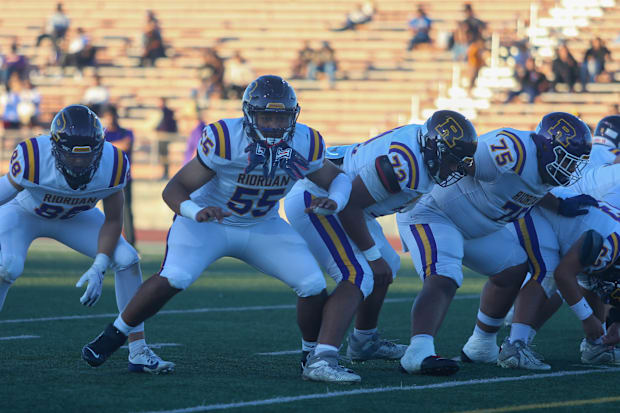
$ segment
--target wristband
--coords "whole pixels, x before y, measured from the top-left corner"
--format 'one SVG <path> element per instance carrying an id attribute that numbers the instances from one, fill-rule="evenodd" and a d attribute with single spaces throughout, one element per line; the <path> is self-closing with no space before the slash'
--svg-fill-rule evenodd
<path id="1" fill-rule="evenodd" d="M 102 253 L 98 253 L 96 256 L 94 261 L 92 265 L 93 266 L 95 267 L 103 273 L 107 268 L 109 264 L 110 260 L 110 259 L 106 254 Z"/>
<path id="2" fill-rule="evenodd" d="M 593 314 L 593 311 L 585 299 L 585 298 L 581 297 L 583 298 L 580 300 L 575 304 L 570 306 L 571 309 L 577 316 L 581 321 L 585 320 Z"/>
<path id="3" fill-rule="evenodd" d="M 198 205 L 194 202 L 189 199 L 181 203 L 179 208 L 181 216 L 191 219 L 196 221 L 196 217 L 197 213 L 203 209 L 203 208 Z"/>
<path id="4" fill-rule="evenodd" d="M 379 259 L 382 257 L 381 253 L 379 249 L 376 245 L 373 245 L 372 247 L 366 250 L 360 252 L 362 252 L 362 253 L 365 257 L 367 261 L 374 261 Z"/>
<path id="5" fill-rule="evenodd" d="M 330 185 L 329 190 L 328 198 L 332 200 L 337 203 L 337 209 L 332 213 L 337 213 L 341 211 L 346 205 L 348 201 L 351 192 L 352 184 L 351 180 L 347 174 L 343 173 L 339 173 L 332 181 Z"/>

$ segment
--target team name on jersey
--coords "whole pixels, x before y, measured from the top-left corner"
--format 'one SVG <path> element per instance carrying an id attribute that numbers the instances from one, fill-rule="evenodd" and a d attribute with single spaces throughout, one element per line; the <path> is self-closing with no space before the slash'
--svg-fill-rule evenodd
<path id="1" fill-rule="evenodd" d="M 253 186 L 270 187 L 287 187 L 289 183 L 291 178 L 287 176 L 277 176 L 272 179 L 268 179 L 261 175 L 250 175 L 242 173 L 238 174 L 237 183 L 245 185 Z"/>
<path id="2" fill-rule="evenodd" d="M 527 206 L 532 205 L 536 203 L 540 200 L 540 197 L 528 194 L 524 192 L 520 191 L 515 195 L 512 198 L 513 201 L 521 205 L 525 205 Z"/>
<path id="3" fill-rule="evenodd" d="M 94 197 L 81 198 L 73 197 L 69 197 L 52 194 L 48 194 L 46 193 L 43 198 L 43 202 L 58 204 L 77 205 L 93 205 L 98 202 L 98 198 Z"/>

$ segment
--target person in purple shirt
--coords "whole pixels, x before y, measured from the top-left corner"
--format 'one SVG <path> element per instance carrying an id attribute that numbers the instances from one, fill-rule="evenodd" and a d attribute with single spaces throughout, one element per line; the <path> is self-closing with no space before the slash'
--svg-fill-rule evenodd
<path id="1" fill-rule="evenodd" d="M 102 119 L 105 130 L 105 140 L 111 143 L 118 148 L 125 152 L 129 161 L 131 169 L 131 160 L 134 141 L 134 136 L 132 131 L 121 127 L 118 122 L 118 112 L 116 106 L 109 105 L 104 108 Z M 124 190 L 124 195 L 125 199 L 123 217 L 123 229 L 126 240 L 133 246 L 136 240 L 133 222 L 132 203 L 132 193 L 131 189 L 132 183 L 131 176 L 131 172 L 129 172 Z"/>

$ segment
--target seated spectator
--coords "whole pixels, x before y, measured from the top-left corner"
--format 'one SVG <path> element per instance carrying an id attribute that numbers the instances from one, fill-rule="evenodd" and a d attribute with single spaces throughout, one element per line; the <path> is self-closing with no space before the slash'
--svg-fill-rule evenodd
<path id="1" fill-rule="evenodd" d="M 17 75 L 22 81 L 29 77 L 29 73 L 30 65 L 27 57 L 18 52 L 19 47 L 16 39 L 14 39 L 10 47 L 10 52 L 3 58 L 3 71 L 4 79 L 2 79 L 3 83 L 6 85 L 13 74 Z"/>
<path id="2" fill-rule="evenodd" d="M 453 60 L 462 62 L 466 60 L 467 54 L 468 45 L 469 43 L 467 37 L 466 24 L 463 22 L 458 22 L 455 30 L 452 35 L 452 42 L 451 49 L 453 56 Z"/>
<path id="3" fill-rule="evenodd" d="M 293 64 L 292 71 L 291 79 L 304 79 L 307 75 L 307 70 L 308 66 L 312 59 L 314 52 L 310 45 L 310 41 L 306 40 L 302 48 L 298 51 L 298 55 Z"/>
<path id="4" fill-rule="evenodd" d="M 371 1 L 367 1 L 363 3 L 358 3 L 356 9 L 348 13 L 344 24 L 341 28 L 331 29 L 334 31 L 338 31 L 355 30 L 357 26 L 367 23 L 371 21 L 376 11 L 375 4 Z"/>
<path id="5" fill-rule="evenodd" d="M 87 66 L 96 66 L 95 58 L 96 50 L 92 45 L 89 37 L 86 33 L 83 28 L 79 27 L 76 30 L 74 37 L 69 44 L 67 54 L 63 57 L 61 66 L 64 68 L 68 66 L 73 66 L 77 68 L 76 76 L 82 77 L 83 68 Z"/>
<path id="6" fill-rule="evenodd" d="M 607 82 L 611 80 L 610 75 L 605 70 L 605 61 L 611 57 L 611 52 L 606 47 L 604 43 L 600 37 L 597 37 L 590 41 L 590 48 L 586 51 L 581 68 L 580 76 L 584 92 L 585 91 L 587 83 L 600 81 Z"/>
<path id="7" fill-rule="evenodd" d="M 471 4 L 467 3 L 464 7 L 465 19 L 462 21 L 465 25 L 466 34 L 470 44 L 476 41 L 485 37 L 485 33 L 487 25 L 486 23 L 476 17 L 474 14 Z"/>
<path id="8" fill-rule="evenodd" d="M 409 21 L 408 24 L 409 30 L 411 34 L 411 38 L 406 51 L 410 51 L 416 47 L 420 44 L 425 43 L 431 43 L 431 40 L 429 34 L 431 27 L 432 22 L 430 18 L 428 18 L 424 9 L 420 5 L 417 9 L 417 16 Z"/>
<path id="9" fill-rule="evenodd" d="M 103 110 L 101 121 L 105 129 L 105 140 L 112 143 L 115 146 L 123 151 L 127 156 L 131 169 L 132 156 L 134 141 L 134 136 L 133 131 L 123 128 L 119 125 L 119 118 L 117 108 L 112 105 L 108 105 Z M 133 221 L 132 204 L 132 186 L 131 171 L 129 171 L 126 185 L 123 190 L 125 200 L 123 214 L 123 231 L 125 238 L 130 244 L 135 246 L 135 233 Z"/>
<path id="10" fill-rule="evenodd" d="M 242 57 L 238 50 L 234 54 L 226 63 L 224 75 L 224 79 L 226 87 L 226 98 L 231 99 L 241 99 L 247 86 L 256 78 L 256 74 L 245 58 Z"/>
<path id="11" fill-rule="evenodd" d="M 0 111 L 2 114 L 2 119 L 4 130 L 17 129 L 21 128 L 21 124 L 18 111 L 18 107 L 20 102 L 20 95 L 22 88 L 22 82 L 16 74 L 13 74 L 9 79 L 8 83 L 5 87 L 5 92 L 0 97 Z"/>
<path id="12" fill-rule="evenodd" d="M 142 36 L 143 46 L 143 53 L 140 62 L 140 67 L 150 67 L 154 66 L 157 59 L 162 57 L 166 57 L 164 43 L 158 23 L 154 15 L 147 15 L 147 22 Z"/>
<path id="13" fill-rule="evenodd" d="M 160 119 L 156 128 L 156 132 L 163 132 L 167 135 L 173 133 L 177 133 L 178 129 L 174 111 L 168 107 L 166 98 L 160 98 Z M 168 148 L 170 141 L 170 136 L 158 136 L 158 148 L 159 160 L 163 167 L 162 180 L 169 180 L 169 159 L 168 155 L 169 153 Z"/>
<path id="14" fill-rule="evenodd" d="M 64 14 L 62 3 L 58 3 L 56 7 L 56 11 L 48 20 L 45 28 L 45 32 L 38 36 L 36 42 L 36 47 L 38 47 L 43 39 L 48 38 L 51 40 L 54 50 L 56 63 L 60 62 L 61 54 L 60 44 L 65 37 L 65 36 L 70 24 L 70 19 Z"/>
<path id="15" fill-rule="evenodd" d="M 103 109 L 107 104 L 109 100 L 109 92 L 107 88 L 102 85 L 101 78 L 99 75 L 95 75 L 93 81 L 93 85 L 87 88 L 82 99 L 84 105 L 88 106 L 92 110 L 98 115 L 101 115 Z"/>
<path id="16" fill-rule="evenodd" d="M 323 41 L 321 49 L 316 50 L 311 61 L 308 66 L 308 79 L 315 80 L 317 79 L 317 72 L 323 72 L 328 76 L 330 87 L 333 87 L 335 80 L 337 65 L 335 54 L 328 41 Z"/>
<path id="17" fill-rule="evenodd" d="M 38 91 L 33 85 L 28 77 L 23 83 L 23 87 L 19 93 L 19 101 L 17 109 L 19 118 L 21 124 L 31 127 L 35 127 L 39 126 L 41 96 Z"/>
<path id="18" fill-rule="evenodd" d="M 570 92 L 572 92 L 577 81 L 579 71 L 578 64 L 572 55 L 566 44 L 561 44 L 558 49 L 556 58 L 552 61 L 552 70 L 554 77 L 552 85 L 553 90 L 556 91 L 556 85 L 562 83 L 567 84 Z"/>
<path id="19" fill-rule="evenodd" d="M 522 93 L 528 94 L 528 103 L 534 103 L 540 94 L 547 91 L 549 88 L 549 83 L 545 75 L 536 68 L 534 59 L 530 57 L 526 60 L 525 67 L 515 66 L 515 77 L 519 85 L 519 89 L 516 91 L 510 91 L 504 103 L 511 102 Z"/>

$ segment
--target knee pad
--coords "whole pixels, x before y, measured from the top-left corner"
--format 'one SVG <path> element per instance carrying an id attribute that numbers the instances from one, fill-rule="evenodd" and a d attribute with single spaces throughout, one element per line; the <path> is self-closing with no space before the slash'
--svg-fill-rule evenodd
<path id="1" fill-rule="evenodd" d="M 115 271 L 123 270 L 128 268 L 133 265 L 139 262 L 140 260 L 139 256 L 136 250 L 130 244 L 126 242 L 120 242 L 114 252 L 113 257 L 113 262 L 111 268 Z"/>
<path id="2" fill-rule="evenodd" d="M 299 283 L 293 287 L 298 297 L 308 297 L 317 295 L 321 293 L 326 287 L 326 283 L 322 273 L 316 273 L 306 277 Z"/>
<path id="3" fill-rule="evenodd" d="M 174 271 L 173 274 L 168 274 L 163 271 L 158 274 L 162 277 L 166 278 L 171 287 L 182 290 L 184 290 L 192 284 L 195 279 L 192 275 L 181 271 Z"/>
<path id="4" fill-rule="evenodd" d="M 13 283 L 22 273 L 24 268 L 24 264 L 23 260 L 15 256 L 8 253 L 4 253 L 0 252 L 0 278 L 4 279 L 8 283 Z"/>
<path id="5" fill-rule="evenodd" d="M 540 283 L 540 284 L 543 289 L 545 293 L 547 298 L 551 298 L 556 292 L 556 290 L 559 294 L 555 280 L 553 276 L 553 272 L 548 272 L 541 282 Z"/>

